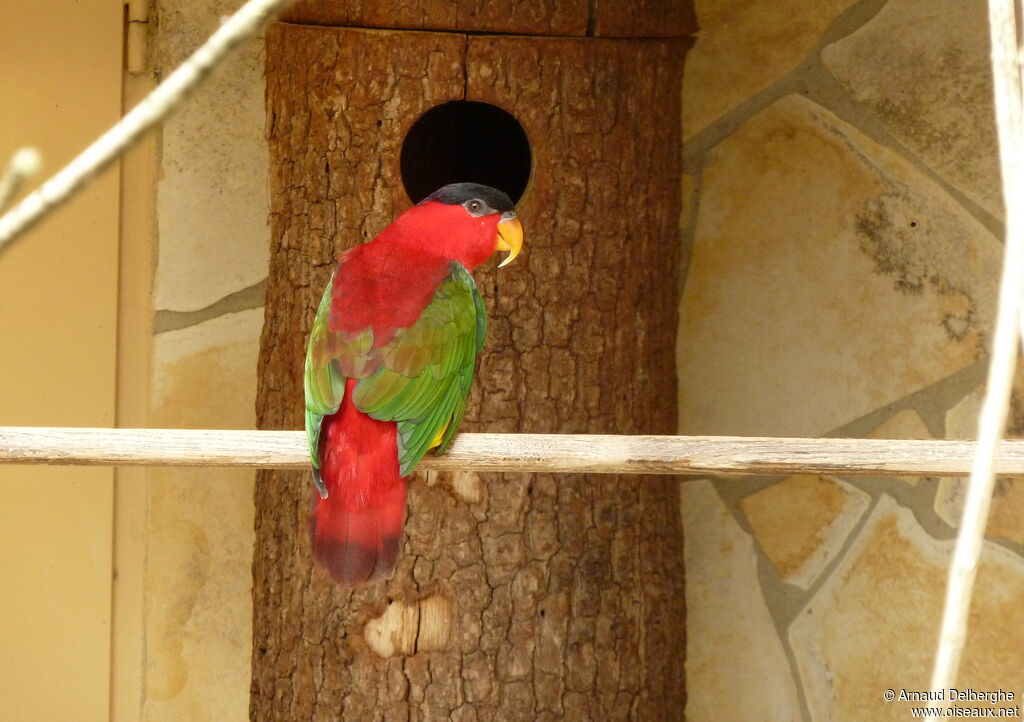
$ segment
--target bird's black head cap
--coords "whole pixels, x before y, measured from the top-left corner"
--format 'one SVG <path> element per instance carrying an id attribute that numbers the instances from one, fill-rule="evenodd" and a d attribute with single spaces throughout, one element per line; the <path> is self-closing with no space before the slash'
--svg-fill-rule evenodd
<path id="1" fill-rule="evenodd" d="M 514 210 L 514 205 L 507 194 L 489 186 L 473 183 L 454 183 L 442 187 L 424 199 L 420 204 L 433 201 L 451 205 L 460 205 L 475 199 L 482 200 L 493 212 L 509 212 Z"/>

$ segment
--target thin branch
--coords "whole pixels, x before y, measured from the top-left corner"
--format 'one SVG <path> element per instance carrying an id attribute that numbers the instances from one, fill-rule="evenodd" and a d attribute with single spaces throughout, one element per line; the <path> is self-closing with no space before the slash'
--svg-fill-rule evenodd
<path id="1" fill-rule="evenodd" d="M 747 474 L 855 474 L 935 476 L 963 476 L 968 473 L 976 444 L 972 441 L 648 436 L 524 434 L 460 434 L 445 455 L 425 457 L 420 467 L 427 470 L 515 472 L 654 474 L 742 473 Z M 275 468 L 306 468 L 309 462 L 305 434 L 300 431 L 256 431 L 0 427 L 0 464 L 160 465 L 171 466 L 229 466 Z M 1000 448 L 998 471 L 1007 474 L 1024 474 L 1024 441 L 1005 441 Z"/>
<path id="2" fill-rule="evenodd" d="M 1006 236 L 1003 271 L 986 394 L 979 419 L 977 454 L 972 467 L 962 520 L 950 566 L 943 617 L 931 683 L 934 691 L 947 689 L 955 684 L 966 636 L 971 601 L 995 479 L 995 457 L 1003 434 L 1018 351 L 1022 294 L 1024 290 L 1024 219 L 1021 215 L 1024 186 L 1022 159 L 1022 91 L 1015 0 L 988 0 L 994 93 L 1006 219 Z"/>
<path id="3" fill-rule="evenodd" d="M 26 180 L 38 173 L 41 163 L 41 157 L 39 151 L 32 147 L 24 147 L 17 150 L 12 156 L 6 168 L 0 176 L 0 211 L 4 208 Z"/>
<path id="4" fill-rule="evenodd" d="M 7 213 L 0 218 L 0 251 L 16 237 L 69 198 L 94 175 L 119 157 L 146 131 L 164 119 L 224 58 L 230 50 L 252 35 L 292 0 L 250 0 L 233 15 L 198 49 L 132 110 L 61 170 Z"/>

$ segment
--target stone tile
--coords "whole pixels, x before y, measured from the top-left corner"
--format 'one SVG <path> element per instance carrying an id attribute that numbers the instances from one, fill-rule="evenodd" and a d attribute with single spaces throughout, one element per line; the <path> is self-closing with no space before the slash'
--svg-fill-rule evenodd
<path id="1" fill-rule="evenodd" d="M 914 409 L 901 409 L 886 420 L 872 431 L 866 435 L 866 438 L 879 439 L 929 439 L 933 438 L 921 416 Z M 898 478 L 912 486 L 916 486 L 922 477 L 913 477 L 903 476 Z"/>
<path id="2" fill-rule="evenodd" d="M 937 638 L 952 543 L 933 540 L 917 523 L 912 512 L 883 495 L 859 537 L 832 575 L 790 627 L 790 641 L 799 667 L 812 719 L 850 722 L 910 719 L 910 702 L 884 702 L 882 695 L 885 689 L 927 690 Z M 1024 649 L 1019 632 L 1024 624 L 1024 561 L 1003 549 L 986 544 L 979 572 L 966 647 L 957 685 L 958 689 L 1021 691 L 1024 687 Z"/>
<path id="3" fill-rule="evenodd" d="M 986 3 L 957 0 L 891 0 L 861 29 L 822 50 L 824 62 L 857 101 L 869 107 L 887 130 L 920 159 L 990 213 L 1001 217 L 1002 207 L 992 93 Z"/>
<path id="4" fill-rule="evenodd" d="M 220 316 L 190 327 L 158 334 L 153 342 L 152 407 L 153 423 L 182 428 L 253 428 L 255 423 L 256 363 L 264 316 L 263 307 Z"/>
<path id="5" fill-rule="evenodd" d="M 158 469 L 150 472 L 145 592 L 145 720 L 202 719 L 229 719 L 245 708 L 250 670 L 245 669 L 251 657 L 251 573 L 252 535 L 252 473 L 246 470 Z"/>
<path id="6" fill-rule="evenodd" d="M 229 294 L 259 283 L 266 275 L 269 256 L 268 183 L 269 156 L 266 144 L 262 36 L 243 43 L 189 100 L 163 124 L 161 134 L 161 173 L 157 191 L 158 257 L 155 278 L 155 305 L 157 310 L 189 311 L 204 308 Z M 161 5 L 157 48 L 158 68 L 167 73 L 219 26 L 222 17 L 237 9 L 237 2 L 222 0 L 189 0 Z"/>
<path id="7" fill-rule="evenodd" d="M 148 528 L 145 592 L 146 657 L 144 719 L 149 722 L 184 719 L 206 720 L 237 719 L 248 708 L 251 648 L 251 564 L 253 541 L 253 471 L 242 469 L 186 468 L 157 468 L 149 471 Z M 153 426 L 199 428 L 253 428 L 257 349 L 263 316 L 262 309 L 222 316 L 197 326 L 158 335 L 155 340 L 151 419 Z"/>
<path id="8" fill-rule="evenodd" d="M 821 0 L 811 3 L 801 0 L 783 0 L 767 3 L 756 0 L 696 0 L 695 7 L 700 29 L 695 47 L 688 53 L 684 72 L 683 119 L 684 137 L 688 138 L 754 94 L 786 75 L 816 46 L 821 35 L 838 14 L 853 4 L 853 0 Z"/>
<path id="9" fill-rule="evenodd" d="M 953 439 L 977 439 L 978 417 L 982 405 L 984 394 L 984 387 L 977 387 L 947 411 L 945 419 L 946 427 L 946 438 Z"/>
<path id="10" fill-rule="evenodd" d="M 924 440 L 933 438 L 920 414 L 912 409 L 901 409 L 886 420 L 872 431 L 866 435 L 866 438 L 879 439 L 913 439 Z"/>
<path id="11" fill-rule="evenodd" d="M 994 488 L 986 531 L 987 538 L 998 538 L 1024 545 L 1024 477 L 999 477 Z M 951 527 L 959 528 L 968 487 L 967 478 L 946 478 L 941 479 L 934 503 L 935 513 Z"/>
<path id="12" fill-rule="evenodd" d="M 1024 544 L 1024 477 L 999 477 L 995 484 L 986 532 L 986 536 Z M 978 387 L 946 413 L 946 438 L 961 439 L 977 439 L 977 419 L 983 401 L 984 389 Z M 942 478 L 934 502 L 935 512 L 941 519 L 954 528 L 959 527 L 968 485 L 967 478 Z M 1021 420 L 1024 395 L 1021 384 L 1024 374 L 1018 373 L 1015 382 L 1010 416 L 1008 420 L 1007 437 L 1021 438 Z"/>
<path id="13" fill-rule="evenodd" d="M 975 389 L 946 412 L 946 438 L 955 439 L 977 439 L 978 420 L 983 401 L 985 390 L 983 386 Z M 1010 407 L 1005 430 L 1006 438 L 1024 438 L 1024 362 L 1018 361 L 1017 367 L 1011 392 Z"/>
<path id="14" fill-rule="evenodd" d="M 841 549 L 847 538 L 869 505 L 870 496 L 839 479 L 824 476 L 795 475 L 742 499 L 741 507 L 751 525 L 755 538 L 784 581 L 807 589 Z"/>
<path id="15" fill-rule="evenodd" d="M 999 243 L 936 185 L 896 155 L 805 98 L 789 95 L 747 122 L 710 154 L 705 165 L 692 256 L 681 303 L 678 339 L 679 431 L 684 434 L 818 436 L 947 376 L 976 360 L 992 314 L 1001 253 Z"/>
<path id="16" fill-rule="evenodd" d="M 685 545 L 687 624 L 686 670 L 688 694 L 686 717 L 691 720 L 743 720 L 788 721 L 801 719 L 796 688 L 781 644 L 759 587 L 756 556 L 752 539 L 736 524 L 708 480 L 682 482 L 681 499 Z"/>

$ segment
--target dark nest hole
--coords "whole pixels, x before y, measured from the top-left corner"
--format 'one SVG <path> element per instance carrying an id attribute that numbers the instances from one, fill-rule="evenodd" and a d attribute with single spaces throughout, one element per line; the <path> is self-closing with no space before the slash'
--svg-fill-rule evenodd
<path id="1" fill-rule="evenodd" d="M 515 117 L 499 107 L 484 103 L 468 101 L 452 101 L 431 108 L 414 123 L 403 142 L 400 158 L 401 175 L 407 194 L 415 204 L 443 185 L 456 182 L 473 182 L 487 185 L 505 191 L 515 203 L 521 198 L 529 180 L 531 168 L 531 150 L 525 131 Z"/>

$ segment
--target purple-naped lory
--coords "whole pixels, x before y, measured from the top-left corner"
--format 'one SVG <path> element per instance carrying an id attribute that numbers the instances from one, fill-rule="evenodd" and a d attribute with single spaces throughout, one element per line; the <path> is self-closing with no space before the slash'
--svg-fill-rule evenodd
<path id="1" fill-rule="evenodd" d="M 306 428 L 316 490 L 310 525 L 314 555 L 337 583 L 352 586 L 390 577 L 396 566 L 405 514 L 407 477 L 430 448 L 445 449 L 452 440 L 464 411 L 477 357 L 485 339 L 486 313 L 471 272 L 497 250 L 509 251 L 501 266 L 519 254 L 523 235 L 511 201 L 505 193 L 483 185 L 460 183 L 445 186 L 402 214 L 374 240 L 344 252 L 322 298 L 311 331 L 305 363 Z"/>

